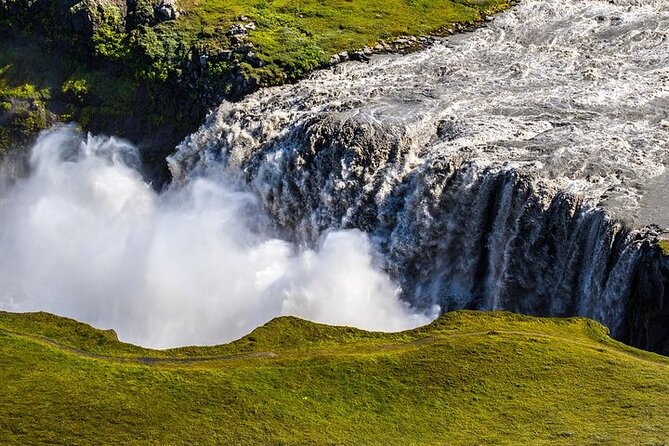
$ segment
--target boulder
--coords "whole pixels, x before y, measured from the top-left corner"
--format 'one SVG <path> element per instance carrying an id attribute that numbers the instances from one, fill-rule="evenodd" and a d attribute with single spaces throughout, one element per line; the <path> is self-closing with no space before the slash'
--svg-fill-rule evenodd
<path id="1" fill-rule="evenodd" d="M 364 62 L 368 62 L 371 60 L 369 56 L 362 51 L 355 51 L 350 53 L 350 59 L 354 61 Z"/>
<path id="2" fill-rule="evenodd" d="M 92 37 L 101 25 L 110 26 L 120 31 L 124 29 L 125 25 L 125 19 L 127 15 L 127 5 L 125 0 L 85 0 L 77 3 L 69 9 L 70 21 L 74 31 L 87 37 Z"/>
<path id="3" fill-rule="evenodd" d="M 170 20 L 174 20 L 179 17 L 179 13 L 177 7 L 177 0 L 161 0 L 160 2 L 154 5 L 154 14 L 156 21 L 160 22 Z"/>
<path id="4" fill-rule="evenodd" d="M 248 30 L 247 30 L 246 26 L 239 24 L 235 24 L 230 27 L 226 33 L 229 36 L 239 36 L 247 34 Z"/>

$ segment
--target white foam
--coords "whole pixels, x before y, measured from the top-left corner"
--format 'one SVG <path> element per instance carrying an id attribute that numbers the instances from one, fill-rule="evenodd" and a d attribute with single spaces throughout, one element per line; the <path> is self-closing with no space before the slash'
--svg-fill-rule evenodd
<path id="1" fill-rule="evenodd" d="M 414 314 L 407 305 L 398 300 L 398 286 L 375 268 L 370 243 L 361 231 L 341 231 L 325 234 L 319 249 L 306 251 L 271 235 L 254 197 L 225 182 L 225 178 L 199 178 L 157 196 L 131 165 L 136 155 L 131 145 L 115 139 L 90 137 L 82 142 L 69 127 L 42 134 L 31 156 L 32 174 L 3 192 L 0 204 L 0 308 L 15 311 L 48 311 L 116 330 L 123 340 L 154 347 L 221 343 L 240 337 L 275 316 L 293 315 L 321 322 L 385 331 L 396 331 L 427 323 L 431 317 Z"/>

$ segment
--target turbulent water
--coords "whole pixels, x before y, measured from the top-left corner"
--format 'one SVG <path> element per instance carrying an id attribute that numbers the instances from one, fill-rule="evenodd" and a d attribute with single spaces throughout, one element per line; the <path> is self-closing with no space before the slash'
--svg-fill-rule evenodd
<path id="1" fill-rule="evenodd" d="M 369 64 L 347 64 L 294 85 L 264 90 L 237 104 L 224 103 L 198 132 L 184 142 L 170 160 L 174 177 L 183 183 L 211 172 L 244 180 L 279 226 L 298 242 L 314 245 L 325 230 L 357 228 L 368 233 L 390 276 L 402 286 L 402 296 L 419 312 L 438 305 L 444 310 L 459 308 L 506 309 L 532 314 L 589 316 L 606 323 L 617 337 L 659 351 L 669 350 L 666 267 L 651 242 L 669 226 L 666 197 L 669 130 L 669 1 L 525 0 L 484 28 L 446 40 L 425 51 L 406 56 L 377 57 Z"/>
<path id="2" fill-rule="evenodd" d="M 121 339 L 152 347 L 221 343 L 238 338 L 277 315 L 293 315 L 316 321 L 388 331 L 402 330 L 429 322 L 429 316 L 415 314 L 398 299 L 398 286 L 376 268 L 369 242 L 361 231 L 334 231 L 323 235 L 314 249 L 303 249 L 275 236 L 275 232 L 255 198 L 224 177 L 212 176 L 197 179 L 159 195 L 139 176 L 137 150 L 128 144 L 112 138 L 84 138 L 70 128 L 59 128 L 43 134 L 33 149 L 30 161 L 31 174 L 0 191 L 0 309 L 16 311 L 44 310 L 116 330 Z"/>

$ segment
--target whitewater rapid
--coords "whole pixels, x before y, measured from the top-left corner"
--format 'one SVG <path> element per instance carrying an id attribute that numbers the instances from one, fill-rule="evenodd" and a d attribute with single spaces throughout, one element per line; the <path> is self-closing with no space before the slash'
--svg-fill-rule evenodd
<path id="1" fill-rule="evenodd" d="M 477 166 L 517 170 L 545 181 L 548 185 L 580 196 L 633 226 L 653 224 L 669 229 L 669 212 L 652 212 L 657 207 L 667 210 L 663 193 L 668 181 L 652 181 L 662 177 L 669 162 L 669 106 L 669 3 L 664 1 L 525 0 L 509 11 L 498 16 L 483 29 L 449 38 L 429 49 L 412 55 L 377 57 L 368 64 L 347 64 L 316 74 L 300 84 L 263 90 L 238 104 L 224 103 L 202 130 L 181 147 L 174 159 L 177 173 L 188 172 L 196 159 L 201 168 L 224 157 L 233 167 L 245 167 L 246 160 L 307 120 L 331 117 L 377 128 L 402 143 L 411 145 L 411 156 L 396 174 L 401 176 L 429 158 L 456 157 L 474 161 Z"/>

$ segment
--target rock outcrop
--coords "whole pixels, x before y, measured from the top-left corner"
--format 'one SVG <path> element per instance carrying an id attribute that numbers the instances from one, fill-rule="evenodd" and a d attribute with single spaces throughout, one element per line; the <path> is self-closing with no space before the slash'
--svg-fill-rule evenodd
<path id="1" fill-rule="evenodd" d="M 101 26 L 107 26 L 117 31 L 123 31 L 125 28 L 125 24 L 128 12 L 127 5 L 125 0 L 84 0 L 79 2 L 70 9 L 71 19 L 72 26 L 76 32 L 83 35 L 88 38 L 91 38 Z"/>
<path id="2" fill-rule="evenodd" d="M 179 17 L 179 12 L 177 8 L 177 4 L 176 0 L 161 0 L 160 2 L 154 5 L 154 14 L 155 20 L 159 22 L 169 20 L 174 20 Z"/>

